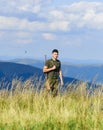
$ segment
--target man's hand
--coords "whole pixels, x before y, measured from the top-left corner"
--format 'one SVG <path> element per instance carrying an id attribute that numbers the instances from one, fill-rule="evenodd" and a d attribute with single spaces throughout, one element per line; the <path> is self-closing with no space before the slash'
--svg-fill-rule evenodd
<path id="1" fill-rule="evenodd" d="M 56 68 L 55 64 L 52 68 L 52 70 L 55 70 Z"/>
<path id="2" fill-rule="evenodd" d="M 44 74 L 45 72 L 49 72 L 56 69 L 56 68 L 55 64 L 53 67 L 49 68 L 46 66 L 44 66 L 43 70 Z"/>

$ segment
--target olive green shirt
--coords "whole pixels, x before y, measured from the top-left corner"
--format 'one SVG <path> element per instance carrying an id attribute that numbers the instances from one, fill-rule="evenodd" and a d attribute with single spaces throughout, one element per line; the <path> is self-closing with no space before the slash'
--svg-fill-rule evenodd
<path id="1" fill-rule="evenodd" d="M 47 66 L 47 68 L 52 68 L 55 64 L 56 68 L 55 70 L 50 70 L 52 71 L 47 72 L 47 79 L 58 79 L 60 68 L 61 70 L 61 62 L 58 60 L 56 60 L 50 59 L 46 61 L 45 66 Z"/>

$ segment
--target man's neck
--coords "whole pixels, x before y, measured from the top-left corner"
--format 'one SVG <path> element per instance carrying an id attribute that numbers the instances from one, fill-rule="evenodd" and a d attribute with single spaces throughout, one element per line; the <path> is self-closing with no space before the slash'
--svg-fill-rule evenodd
<path id="1" fill-rule="evenodd" d="M 56 61 L 58 59 L 56 59 L 52 57 L 52 60 Z"/>

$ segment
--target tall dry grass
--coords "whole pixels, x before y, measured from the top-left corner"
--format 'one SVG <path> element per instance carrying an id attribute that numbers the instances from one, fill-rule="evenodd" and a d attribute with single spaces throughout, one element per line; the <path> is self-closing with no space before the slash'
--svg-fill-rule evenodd
<path id="1" fill-rule="evenodd" d="M 31 84 L 31 81 L 27 81 L 23 83 L 22 83 L 18 81 L 13 81 L 13 84 L 15 87 L 15 83 L 17 87 L 14 91 L 13 87 L 11 91 L 3 90 L 0 91 L 0 130 L 103 130 L 103 92 L 102 94 L 103 88 L 101 87 L 100 89 L 96 89 L 92 95 L 90 95 L 86 89 L 86 84 L 82 83 L 77 87 L 74 90 L 66 92 L 62 95 L 60 94 L 59 93 L 57 97 L 53 97 L 50 95 L 45 95 L 44 91 L 41 90 L 40 92 L 36 91 L 33 87 L 28 88 Z M 22 91 L 20 88 L 22 85 Z"/>

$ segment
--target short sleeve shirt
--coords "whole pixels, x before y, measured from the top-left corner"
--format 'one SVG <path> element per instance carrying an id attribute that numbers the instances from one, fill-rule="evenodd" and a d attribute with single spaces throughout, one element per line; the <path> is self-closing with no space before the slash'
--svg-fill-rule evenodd
<path id="1" fill-rule="evenodd" d="M 52 68 L 55 64 L 56 68 L 56 69 L 49 72 L 47 72 L 47 78 L 52 79 L 58 79 L 60 68 L 61 70 L 61 62 L 58 60 L 56 60 L 50 59 L 46 61 L 45 66 L 47 66 L 47 68 Z"/>

